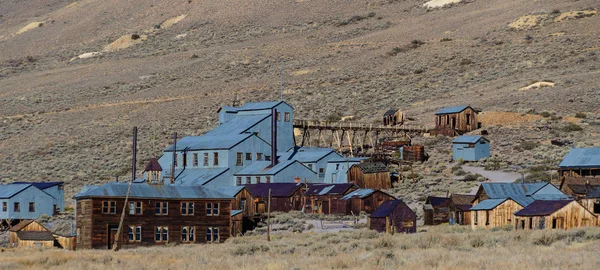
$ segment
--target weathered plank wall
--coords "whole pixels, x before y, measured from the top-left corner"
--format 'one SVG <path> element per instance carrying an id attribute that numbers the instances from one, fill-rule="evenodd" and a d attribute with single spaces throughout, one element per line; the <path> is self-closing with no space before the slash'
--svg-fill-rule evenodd
<path id="1" fill-rule="evenodd" d="M 436 133 L 442 135 L 450 136 L 454 135 L 449 131 L 457 130 L 461 134 L 472 131 L 477 129 L 477 112 L 470 107 L 459 113 L 436 115 L 434 120 L 436 125 Z"/>
<path id="2" fill-rule="evenodd" d="M 475 210 L 471 211 L 471 224 L 473 229 L 484 228 L 489 228 L 500 227 L 509 224 L 513 224 L 514 219 L 513 214 L 515 212 L 522 209 L 523 207 L 514 201 L 509 199 L 499 205 L 495 208 L 490 210 Z"/>
<path id="3" fill-rule="evenodd" d="M 384 189 L 388 189 L 392 187 L 391 182 L 389 170 L 388 172 L 367 173 L 369 174 L 363 173 L 358 166 L 353 166 L 349 169 L 348 178 L 348 182 L 354 183 L 361 188 Z"/>

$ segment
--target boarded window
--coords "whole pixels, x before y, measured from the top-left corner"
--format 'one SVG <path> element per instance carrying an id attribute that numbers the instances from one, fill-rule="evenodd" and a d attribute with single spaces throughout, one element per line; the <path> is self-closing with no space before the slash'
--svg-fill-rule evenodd
<path id="1" fill-rule="evenodd" d="M 208 153 L 204 153 L 203 156 L 203 166 L 209 166 L 209 155 Z"/>
<path id="2" fill-rule="evenodd" d="M 245 154 L 246 158 L 244 159 L 248 160 L 252 160 L 252 153 L 247 153 Z"/>
<path id="3" fill-rule="evenodd" d="M 242 185 L 242 177 L 236 177 L 236 185 L 238 186 Z"/>
<path id="4" fill-rule="evenodd" d="M 290 112 L 285 112 L 284 115 L 284 121 L 286 122 L 290 122 Z"/>
<path id="5" fill-rule="evenodd" d="M 263 159 L 263 157 L 262 153 L 256 153 L 256 160 L 259 161 Z"/>
<path id="6" fill-rule="evenodd" d="M 237 152 L 236 155 L 236 166 L 242 166 L 243 164 L 243 153 Z"/>
<path id="7" fill-rule="evenodd" d="M 193 153 L 193 167 L 198 167 L 199 161 L 198 153 Z"/>
<path id="8" fill-rule="evenodd" d="M 13 211 L 16 212 L 20 212 L 20 204 L 19 202 L 15 202 L 14 205 Z"/>

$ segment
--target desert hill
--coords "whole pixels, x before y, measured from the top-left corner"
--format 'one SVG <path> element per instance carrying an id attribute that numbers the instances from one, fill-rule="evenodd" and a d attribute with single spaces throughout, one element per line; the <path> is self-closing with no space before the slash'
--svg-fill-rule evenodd
<path id="1" fill-rule="evenodd" d="M 524 140 L 540 142 L 545 148 L 549 137 L 567 136 L 580 145 L 598 145 L 600 82 L 598 2 L 593 0 L 570 1 L 470 0 L 435 8 L 424 7 L 426 0 L 271 0 L 267 1 L 151 0 L 124 1 L 114 0 L 35 0 L 29 1 L 7 0 L 0 4 L 0 181 L 65 181 L 70 183 L 67 194 L 71 195 L 83 185 L 104 182 L 128 173 L 131 128 L 135 125 L 140 129 L 140 163 L 160 153 L 174 130 L 183 135 L 197 135 L 216 125 L 216 111 L 221 105 L 230 104 L 236 95 L 243 101 L 279 99 L 280 69 L 284 79 L 284 98 L 296 108 L 296 118 L 320 119 L 352 115 L 357 121 L 374 122 L 390 107 L 401 107 L 418 124 L 432 124 L 434 111 L 442 107 L 468 103 L 489 112 L 487 118 L 500 158 L 517 164 L 533 162 L 534 150 L 525 149 L 524 159 L 499 150 L 512 149 Z M 539 126 L 558 129 L 574 121 L 582 130 L 567 134 L 552 134 Z M 539 162 L 555 162 L 566 150 L 547 147 Z M 434 165 L 445 160 L 446 154 L 440 153 Z"/>

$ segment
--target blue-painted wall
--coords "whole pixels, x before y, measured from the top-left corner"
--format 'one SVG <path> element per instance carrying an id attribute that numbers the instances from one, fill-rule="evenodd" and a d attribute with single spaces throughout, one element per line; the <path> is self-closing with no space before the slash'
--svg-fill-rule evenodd
<path id="1" fill-rule="evenodd" d="M 481 159 L 490 157 L 490 146 L 489 142 L 484 139 L 480 139 L 480 140 L 473 144 L 472 145 L 463 143 L 452 143 L 453 156 L 453 160 L 457 160 L 461 159 L 465 161 L 477 161 Z"/>
<path id="2" fill-rule="evenodd" d="M 53 204 L 57 205 L 58 208 L 60 212 L 64 212 L 64 185 L 60 184 L 62 185 L 56 185 L 42 190 L 45 192 L 55 198 Z"/>
<path id="3" fill-rule="evenodd" d="M 281 103 L 275 107 L 280 115 L 280 119 L 277 123 L 277 149 L 284 152 L 289 150 L 294 147 L 293 122 L 293 109 L 285 103 Z M 270 144 L 271 142 L 271 118 L 270 116 L 248 130 L 250 132 L 258 132 L 259 136 Z M 270 109 L 266 110 L 246 111 L 238 111 L 238 115 L 267 114 L 271 113 Z M 289 121 L 285 121 L 285 114 L 289 112 Z"/>
<path id="4" fill-rule="evenodd" d="M 46 193 L 33 186 L 29 186 L 9 199 L 0 199 L 0 219 L 38 219 L 43 214 L 50 216 L 54 215 L 54 198 Z M 20 212 L 14 212 L 14 203 L 16 202 L 20 203 Z M 35 212 L 29 212 L 29 203 L 31 202 L 35 203 Z M 5 201 L 7 204 L 7 212 L 2 211 L 2 206 Z"/>
<path id="5" fill-rule="evenodd" d="M 346 162 L 328 162 L 327 164 L 325 176 L 322 183 L 348 183 L 347 177 L 348 169 L 352 166 L 356 164 L 360 164 L 360 161 L 350 161 Z"/>
<path id="6" fill-rule="evenodd" d="M 306 180 L 309 183 L 318 183 L 318 178 L 316 173 L 309 169 L 305 166 L 298 162 L 294 162 L 286 168 L 271 176 L 271 183 L 293 183 L 298 176 L 303 183 Z M 266 175 L 248 175 L 236 174 L 232 179 L 235 186 L 236 177 L 242 177 L 242 184 L 246 184 L 246 177 L 251 177 L 251 183 L 254 184 L 256 183 L 256 177 L 260 177 L 261 183 L 266 183 Z"/>

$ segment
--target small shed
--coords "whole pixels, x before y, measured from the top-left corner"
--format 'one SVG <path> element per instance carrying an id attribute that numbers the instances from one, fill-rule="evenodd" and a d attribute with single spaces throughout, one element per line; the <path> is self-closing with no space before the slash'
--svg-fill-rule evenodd
<path id="1" fill-rule="evenodd" d="M 363 162 L 365 163 L 356 164 L 350 167 L 348 175 L 348 182 L 355 183 L 359 188 L 380 189 L 388 189 L 392 187 L 391 183 L 390 174 L 388 167 L 382 163 L 378 162 Z"/>
<path id="2" fill-rule="evenodd" d="M 490 142 L 487 138 L 480 136 L 465 136 L 458 136 L 452 143 L 453 156 L 453 160 L 473 161 L 477 161 L 481 159 L 490 157 Z"/>
<path id="3" fill-rule="evenodd" d="M 475 198 L 475 195 L 467 194 L 452 194 L 450 197 L 450 201 L 448 206 L 449 210 L 449 221 L 452 226 L 453 224 L 460 225 L 471 225 L 471 216 L 470 209 L 472 206 L 472 202 Z"/>
<path id="4" fill-rule="evenodd" d="M 449 207 L 450 199 L 446 197 L 440 197 L 428 196 L 423 207 L 424 213 L 424 224 L 427 225 L 440 225 L 438 224 L 449 222 Z"/>
<path id="5" fill-rule="evenodd" d="M 384 201 L 391 200 L 395 200 L 396 198 L 386 193 L 379 190 L 371 189 L 358 189 L 349 193 L 340 199 L 341 200 L 346 202 L 346 215 L 357 215 L 361 212 L 371 213 L 381 205 Z"/>
<path id="6" fill-rule="evenodd" d="M 339 200 L 345 195 L 357 189 L 358 187 L 352 183 L 346 183 L 342 184 L 308 184 L 307 190 L 304 192 L 305 200 L 305 213 L 332 214 L 337 214 L 346 215 L 346 201 Z"/>
<path id="7" fill-rule="evenodd" d="M 455 107 L 444 108 L 436 112 L 435 121 L 436 126 L 435 133 L 440 135 L 451 136 L 460 135 L 474 130 L 480 127 L 477 121 L 477 115 L 478 111 L 469 106 L 457 106 Z"/>
<path id="8" fill-rule="evenodd" d="M 416 232 L 416 213 L 402 201 L 397 199 L 395 200 L 389 200 L 382 203 L 368 218 L 368 225 L 371 230 L 393 234 L 397 232 L 412 233 Z"/>
<path id="9" fill-rule="evenodd" d="M 547 201 L 536 201 L 514 214 L 516 222 L 514 226 L 515 230 L 553 229 L 569 229 L 581 227 L 585 227 L 598 226 L 598 217 L 584 207 L 576 201 L 572 200 L 549 200 Z"/>
<path id="10" fill-rule="evenodd" d="M 404 121 L 404 116 L 403 112 L 398 109 L 391 109 L 387 111 L 386 111 L 383 116 L 383 125 L 386 126 L 391 126 L 402 125 Z"/>
<path id="11" fill-rule="evenodd" d="M 75 236 L 63 236 L 56 234 L 54 234 L 49 230 L 39 223 L 33 220 L 23 220 L 9 230 L 9 246 L 13 248 L 22 247 L 49 247 L 47 248 L 57 247 L 71 250 L 75 249 Z"/>

